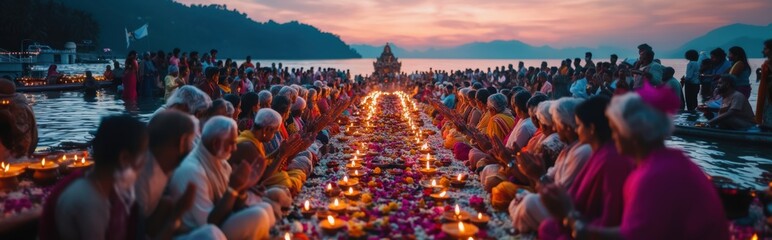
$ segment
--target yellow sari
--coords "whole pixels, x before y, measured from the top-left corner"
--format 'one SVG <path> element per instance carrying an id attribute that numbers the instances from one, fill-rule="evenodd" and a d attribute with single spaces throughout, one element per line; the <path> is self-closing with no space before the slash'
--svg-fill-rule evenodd
<path id="1" fill-rule="evenodd" d="M 485 129 L 484 133 L 488 136 L 492 138 L 497 138 L 503 141 L 507 134 L 509 134 L 514 126 L 515 122 L 514 118 L 508 111 L 504 111 L 506 112 L 499 113 L 490 118 L 487 122 L 487 126 Z"/>

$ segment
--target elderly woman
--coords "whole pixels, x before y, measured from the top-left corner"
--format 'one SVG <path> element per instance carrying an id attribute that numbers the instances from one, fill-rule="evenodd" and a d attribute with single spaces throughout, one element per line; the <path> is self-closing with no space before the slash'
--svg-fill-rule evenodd
<path id="1" fill-rule="evenodd" d="M 583 100 L 575 98 L 563 98 L 555 101 L 551 106 L 550 110 L 561 140 L 569 144 L 561 152 L 556 161 L 555 166 L 546 170 L 540 157 L 527 153 L 521 153 L 518 162 L 518 167 L 521 172 L 528 176 L 534 188 L 539 189 L 542 184 L 552 183 L 565 188 L 569 188 L 591 154 L 592 150 L 588 143 L 581 142 L 576 131 L 577 127 L 575 114 L 576 108 Z M 520 200 L 516 199 L 512 200 L 509 206 L 509 212 L 515 228 L 521 232 L 532 232 L 538 230 L 539 224 L 549 216 L 548 212 L 541 202 L 538 194 L 529 194 Z"/>
<path id="2" fill-rule="evenodd" d="M 164 77 L 164 84 L 165 90 L 164 99 L 168 99 L 175 90 L 180 87 L 185 85 L 186 84 L 184 80 L 184 79 L 179 77 L 179 70 L 178 66 L 174 65 L 170 65 L 168 69 L 168 75 Z"/>
<path id="3" fill-rule="evenodd" d="M 581 141 L 589 144 L 592 148 L 593 154 L 576 177 L 575 183 L 567 190 L 575 210 L 583 214 L 583 219 L 594 225 L 610 227 L 620 225 L 623 207 L 623 189 L 625 180 L 634 168 L 634 164 L 630 158 L 622 156 L 617 150 L 611 137 L 611 133 L 608 118 L 604 115 L 610 99 L 600 96 L 595 96 L 577 106 L 576 114 L 577 124 L 577 132 Z M 541 224 L 539 233 L 540 239 L 559 239 L 568 237 L 567 231 L 559 224 L 569 212 L 561 211 L 554 211 L 550 208 L 553 217 Z M 544 202 L 554 202 L 552 194 L 541 195 Z"/>
<path id="4" fill-rule="evenodd" d="M 488 96 L 487 106 L 490 117 L 488 118 L 488 122 L 484 127 L 483 133 L 492 139 L 504 139 L 507 133 L 511 130 L 515 123 L 514 117 L 508 108 L 507 99 L 505 95 L 499 93 Z M 489 149 L 481 149 L 473 148 L 469 153 L 469 164 L 472 169 L 483 168 L 488 162 L 480 161 L 489 156 L 486 152 Z"/>
<path id="5" fill-rule="evenodd" d="M 481 119 L 485 118 L 487 122 L 488 115 L 487 110 L 487 100 L 490 95 L 487 90 L 482 89 L 478 91 L 473 91 L 475 95 L 470 97 L 470 104 L 474 107 L 467 122 L 467 126 L 475 127 L 480 129 L 481 125 Z M 452 146 L 455 159 L 461 160 L 465 161 L 469 159 L 469 156 L 471 148 L 467 142 L 465 137 L 461 136 L 457 137 L 449 143 L 446 142 L 446 146 Z M 504 102 L 506 103 L 506 99 Z"/>
<path id="6" fill-rule="evenodd" d="M 537 142 L 529 141 L 529 146 L 526 152 L 530 152 L 541 155 L 541 158 L 544 163 L 544 168 L 548 169 L 553 167 L 558 156 L 565 146 L 565 143 L 561 141 L 558 133 L 557 133 L 550 109 L 552 105 L 556 102 L 554 101 L 546 101 L 539 104 L 538 105 L 534 112 L 537 119 L 542 137 Z"/>
<path id="7" fill-rule="evenodd" d="M 672 114 L 677 111 L 678 105 L 661 103 L 678 102 L 677 97 L 668 89 L 655 90 L 645 86 L 639 93 L 630 93 L 614 98 L 606 111 L 609 119 L 615 146 L 622 155 L 631 157 L 637 166 L 625 181 L 623 192 L 623 209 L 620 224 L 614 227 L 596 226 L 584 220 L 582 212 L 567 208 L 570 213 L 563 221 L 577 238 L 612 239 L 729 239 L 729 227 L 718 195 L 715 189 L 702 170 L 680 150 L 672 149 L 665 146 L 665 141 L 673 130 Z M 544 195 L 556 195 L 544 199 L 568 199 L 567 195 L 555 187 L 547 187 L 543 191 Z M 552 209 L 559 210 L 551 200 L 547 204 Z M 561 204 L 567 201 L 560 200 Z"/>
<path id="8" fill-rule="evenodd" d="M 212 100 L 208 95 L 196 87 L 190 85 L 186 85 L 179 88 L 173 92 L 171 96 L 167 99 L 166 104 L 160 107 L 155 111 L 153 115 L 157 114 L 157 113 L 168 109 L 172 109 L 187 113 L 197 118 L 200 118 L 204 116 L 206 111 L 212 106 Z"/>

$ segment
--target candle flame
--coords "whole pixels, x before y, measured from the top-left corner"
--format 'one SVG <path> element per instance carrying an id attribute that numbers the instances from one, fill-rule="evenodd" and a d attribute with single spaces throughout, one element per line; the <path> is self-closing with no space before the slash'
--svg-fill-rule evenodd
<path id="1" fill-rule="evenodd" d="M 353 187 L 352 189 L 350 186 L 348 190 L 349 194 L 353 194 Z"/>
<path id="2" fill-rule="evenodd" d="M 457 178 L 458 181 L 461 181 L 462 179 L 462 174 L 459 174 Z"/>
<path id="3" fill-rule="evenodd" d="M 335 220 L 330 214 L 329 216 L 328 214 L 327 219 L 330 225 L 334 225 L 335 224 Z"/>
<path id="4" fill-rule="evenodd" d="M 348 183 L 349 180 L 347 176 L 344 176 L 343 181 L 346 183 Z"/>
<path id="5" fill-rule="evenodd" d="M 482 213 L 478 213 L 477 217 L 478 219 L 482 219 Z"/>
<path id="6" fill-rule="evenodd" d="M 432 179 L 431 184 L 432 187 L 436 186 L 436 180 L 434 179 Z"/>
<path id="7" fill-rule="evenodd" d="M 10 164 L 5 164 L 4 162 L 2 166 L 3 170 L 3 171 L 7 173 L 9 170 Z"/>
<path id="8" fill-rule="evenodd" d="M 439 197 L 443 198 L 441 197 L 445 197 L 446 193 L 447 195 L 446 191 L 444 191 L 440 193 L 439 196 Z"/>
<path id="9" fill-rule="evenodd" d="M 754 233 L 751 239 L 752 240 L 758 240 L 758 235 L 755 233 Z"/>
<path id="10" fill-rule="evenodd" d="M 360 151 L 358 150 L 356 150 L 356 153 L 355 158 L 356 160 L 356 155 L 360 155 Z"/>
<path id="11" fill-rule="evenodd" d="M 424 143 L 421 148 L 423 150 L 424 150 L 428 149 L 428 147 L 426 143 Z"/>
<path id="12" fill-rule="evenodd" d="M 332 188 L 331 183 L 328 183 L 326 188 L 328 189 L 326 190 L 331 190 Z"/>
<path id="13" fill-rule="evenodd" d="M 430 164 L 428 160 L 426 163 L 426 168 L 427 170 L 430 169 Z"/>
<path id="14" fill-rule="evenodd" d="M 41 161 L 41 166 L 45 166 L 46 162 L 46 160 L 44 157 Z"/>
<path id="15" fill-rule="evenodd" d="M 358 170 L 355 170 L 355 175 L 359 175 Z"/>
<path id="16" fill-rule="evenodd" d="M 291 236 L 290 233 L 286 232 L 288 233 L 285 233 L 284 238 L 286 240 L 291 240 Z"/>
<path id="17" fill-rule="evenodd" d="M 66 161 L 67 160 L 66 155 L 63 155 L 62 157 L 62 161 Z"/>
<path id="18" fill-rule="evenodd" d="M 81 163 L 85 165 L 85 157 L 81 157 Z"/>
<path id="19" fill-rule="evenodd" d="M 310 203 L 307 199 L 304 203 L 304 209 L 308 211 L 309 209 L 310 211 Z"/>
<path id="20" fill-rule="evenodd" d="M 427 161 L 431 159 L 430 153 L 427 153 L 426 158 Z"/>
<path id="21" fill-rule="evenodd" d="M 463 233 L 465 230 L 465 228 L 463 222 L 460 221 L 458 222 L 459 232 Z"/>
<path id="22" fill-rule="evenodd" d="M 336 197 L 334 200 L 334 206 L 339 206 L 339 201 Z"/>
<path id="23" fill-rule="evenodd" d="M 454 211 L 456 215 L 460 215 L 460 208 L 458 204 L 456 204 L 455 207 Z"/>

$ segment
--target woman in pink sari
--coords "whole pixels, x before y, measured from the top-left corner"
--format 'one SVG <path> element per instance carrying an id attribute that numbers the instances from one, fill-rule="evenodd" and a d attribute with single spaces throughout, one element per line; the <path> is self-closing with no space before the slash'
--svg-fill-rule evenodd
<path id="1" fill-rule="evenodd" d="M 611 132 L 608 119 L 605 115 L 605 111 L 610 101 L 606 96 L 595 96 L 577 105 L 576 112 L 577 132 L 581 141 L 587 143 L 591 146 L 593 154 L 587 161 L 576 177 L 575 182 L 567 190 L 574 206 L 574 210 L 582 213 L 584 218 L 588 223 L 599 226 L 618 226 L 621 220 L 623 205 L 622 195 L 624 182 L 634 167 L 632 159 L 620 155 L 611 139 Z M 540 239 L 569 239 L 570 232 L 557 221 L 566 217 L 567 212 L 558 211 L 553 213 L 553 217 L 541 223 L 539 234 Z"/>
<path id="2" fill-rule="evenodd" d="M 678 98 L 673 92 L 665 88 L 655 88 L 646 83 L 643 88 L 636 93 L 629 93 L 613 99 L 606 113 L 609 118 L 615 145 L 621 154 L 632 157 L 638 167 L 631 172 L 624 184 L 621 222 L 618 226 L 608 227 L 593 225 L 583 217 L 586 213 L 577 211 L 567 194 L 556 187 L 547 187 L 542 189 L 542 200 L 553 215 L 562 212 L 568 213 L 562 222 L 576 238 L 611 239 L 729 239 L 729 227 L 717 192 L 702 170 L 685 155 L 682 151 L 665 147 L 665 139 L 672 133 L 673 125 L 671 117 L 680 106 Z"/>
<path id="3" fill-rule="evenodd" d="M 136 51 L 131 51 L 128 55 L 125 62 L 125 70 L 123 80 L 123 100 L 126 102 L 135 102 L 137 98 L 137 87 L 138 63 L 136 59 L 137 55 Z"/>

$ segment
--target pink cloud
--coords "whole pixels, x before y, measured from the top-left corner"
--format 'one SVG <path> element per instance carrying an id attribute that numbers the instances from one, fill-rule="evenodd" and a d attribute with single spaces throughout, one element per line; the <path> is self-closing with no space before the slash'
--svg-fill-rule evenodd
<path id="1" fill-rule="evenodd" d="M 313 25 L 324 31 L 335 33 L 348 43 L 382 44 L 388 41 L 407 48 L 420 48 L 458 45 L 475 41 L 508 40 L 519 40 L 536 45 L 551 45 L 556 47 L 611 45 L 631 47 L 643 42 L 658 44 L 664 48 L 672 48 L 713 28 L 737 22 L 756 24 L 769 24 L 772 20 L 772 15 L 768 14 L 772 1 L 766 0 L 685 0 L 681 1 L 663 0 L 630 1 L 608 0 L 548 0 L 488 1 L 454 0 L 344 0 L 330 1 L 308 0 L 232 0 L 227 3 L 230 8 L 236 8 L 258 21 L 272 20 L 282 22 L 296 20 Z M 177 0 L 185 4 L 201 4 L 216 3 L 211 0 Z"/>

